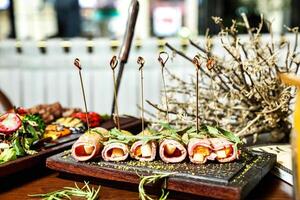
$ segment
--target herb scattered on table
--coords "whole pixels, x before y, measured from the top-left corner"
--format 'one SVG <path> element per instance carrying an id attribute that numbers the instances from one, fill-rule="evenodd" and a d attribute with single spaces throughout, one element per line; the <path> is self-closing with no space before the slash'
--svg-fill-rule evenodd
<path id="1" fill-rule="evenodd" d="M 94 200 L 98 198 L 99 196 L 99 192 L 101 187 L 100 185 L 97 189 L 91 188 L 89 187 L 88 182 L 84 182 L 85 184 L 82 188 L 78 187 L 78 186 L 75 182 L 75 187 L 64 187 L 63 189 L 47 193 L 43 194 L 37 194 L 27 195 L 30 197 L 41 198 L 44 200 L 56 200 L 71 199 L 71 197 L 80 197 L 84 198 L 88 200 Z"/>
<path id="2" fill-rule="evenodd" d="M 146 176 L 141 176 L 141 179 L 138 188 L 139 192 L 139 196 L 141 200 L 153 200 L 153 198 L 149 196 L 146 192 L 144 188 L 145 185 L 153 184 L 157 182 L 162 179 L 164 179 L 172 175 L 174 173 L 165 173 L 163 174 L 157 174 Z M 160 200 L 166 200 L 169 194 L 169 192 L 166 192 L 166 194 L 164 189 L 162 189 L 162 193 L 159 199 Z M 165 187 L 166 183 L 166 181 L 164 185 L 163 187 Z"/>

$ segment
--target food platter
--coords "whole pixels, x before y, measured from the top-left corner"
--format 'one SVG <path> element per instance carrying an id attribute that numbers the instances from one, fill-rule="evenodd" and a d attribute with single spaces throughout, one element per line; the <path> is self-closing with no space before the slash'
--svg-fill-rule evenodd
<path id="1" fill-rule="evenodd" d="M 166 189 L 186 193 L 203 196 L 221 199 L 238 199 L 245 198 L 247 195 L 273 167 L 276 161 L 276 155 L 262 152 L 244 150 L 239 160 L 233 162 L 220 164 L 214 162 L 203 165 L 196 165 L 185 161 L 181 163 L 169 164 L 164 163 L 160 160 L 156 160 L 152 162 L 143 162 L 131 160 L 122 162 L 108 162 L 98 159 L 87 162 L 79 162 L 72 158 L 69 151 L 63 152 L 48 158 L 46 162 L 47 167 L 54 170 L 76 176 L 81 175 L 91 179 L 106 180 L 129 183 L 138 184 L 141 176 L 164 173 L 173 173 L 166 181 Z"/>
<path id="2" fill-rule="evenodd" d="M 78 139 L 81 134 L 73 134 L 66 136 L 59 139 L 54 143 L 45 144 L 45 148 L 41 149 L 38 153 L 31 155 L 26 156 L 0 165 L 0 177 L 4 177 L 17 172 L 23 170 L 30 168 L 36 165 L 43 165 L 46 158 L 52 155 L 62 151 L 69 148 L 73 144 L 76 139 Z M 120 117 L 120 124 L 124 130 L 128 130 L 134 133 L 139 132 L 141 127 L 141 120 L 137 118 L 128 116 L 126 117 Z M 115 127 L 113 120 L 106 120 L 100 125 L 106 129 L 110 129 Z"/>

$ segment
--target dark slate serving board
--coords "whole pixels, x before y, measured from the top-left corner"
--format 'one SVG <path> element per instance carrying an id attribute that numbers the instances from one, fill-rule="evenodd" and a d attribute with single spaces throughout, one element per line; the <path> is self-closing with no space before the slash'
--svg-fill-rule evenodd
<path id="1" fill-rule="evenodd" d="M 140 179 L 139 175 L 149 175 L 159 173 L 175 173 L 168 178 L 166 187 L 170 190 L 193 194 L 197 195 L 222 199 L 240 199 L 245 197 L 273 167 L 276 161 L 276 155 L 272 154 L 245 150 L 238 161 L 222 164 L 213 162 L 202 165 L 193 164 L 187 161 L 176 164 L 166 164 L 159 160 L 152 162 L 141 162 L 133 160 L 122 162 L 106 162 L 100 159 L 89 162 L 76 162 L 70 155 L 70 151 L 66 151 L 48 158 L 46 162 L 47 167 L 65 173 L 84 176 L 101 179 L 138 184 Z"/>
<path id="2" fill-rule="evenodd" d="M 59 143 L 54 146 L 40 150 L 39 152 L 33 155 L 30 155 L 16 159 L 16 160 L 5 163 L 0 165 L 0 178 L 4 177 L 22 170 L 28 169 L 34 166 L 39 165 L 44 165 L 46 158 L 50 156 L 63 151 L 70 148 L 71 146 L 75 141 L 81 134 L 72 134 L 69 136 L 63 137 L 64 142 L 63 143 Z M 120 125 L 122 129 L 127 130 L 133 133 L 139 133 L 141 130 L 141 119 L 140 119 L 133 117 L 120 117 Z M 112 120 L 107 120 L 102 123 L 101 126 L 107 129 L 110 129 L 115 127 L 115 125 Z"/>

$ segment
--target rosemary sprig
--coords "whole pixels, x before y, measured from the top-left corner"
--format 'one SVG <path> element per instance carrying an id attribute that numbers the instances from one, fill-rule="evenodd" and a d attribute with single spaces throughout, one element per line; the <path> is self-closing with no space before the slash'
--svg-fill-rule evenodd
<path id="1" fill-rule="evenodd" d="M 155 200 L 147 194 L 145 190 L 144 186 L 149 184 L 153 184 L 157 182 L 162 179 L 164 179 L 168 177 L 174 174 L 175 173 L 165 173 L 161 174 L 157 174 L 146 176 L 141 176 L 141 179 L 138 188 L 139 192 L 139 196 L 141 200 Z M 165 191 L 166 190 L 162 189 L 162 193 L 159 199 L 160 200 L 166 200 L 169 194 L 169 192 L 165 193 Z M 165 181 L 165 184 L 162 186 L 165 187 L 166 183 Z"/>
<path id="2" fill-rule="evenodd" d="M 29 195 L 27 196 L 37 198 L 41 198 L 44 200 L 56 200 L 71 199 L 71 197 L 82 197 L 88 200 L 94 200 L 98 198 L 101 186 L 98 187 L 97 190 L 89 187 L 88 182 L 84 182 L 85 184 L 82 188 L 78 187 L 78 186 L 75 182 L 75 187 L 64 187 L 63 189 L 47 193 L 43 194 L 36 194 Z"/>

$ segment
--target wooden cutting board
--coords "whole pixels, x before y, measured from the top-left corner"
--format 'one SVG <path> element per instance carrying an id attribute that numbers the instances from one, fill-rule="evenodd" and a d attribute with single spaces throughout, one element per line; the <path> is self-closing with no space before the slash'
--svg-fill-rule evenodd
<path id="1" fill-rule="evenodd" d="M 140 180 L 140 175 L 148 175 L 160 173 L 175 173 L 167 179 L 166 189 L 197 195 L 222 199 L 240 199 L 245 197 L 273 167 L 276 161 L 276 155 L 262 152 L 251 151 L 245 150 L 238 161 L 223 164 L 212 162 L 202 165 L 193 164 L 187 161 L 176 164 L 166 164 L 159 160 L 152 162 L 141 162 L 132 160 L 121 162 L 106 162 L 100 159 L 89 162 L 78 162 L 70 156 L 70 150 L 53 156 L 47 159 L 46 163 L 47 167 L 64 173 L 89 177 L 92 179 L 107 180 L 138 184 Z"/>
<path id="2" fill-rule="evenodd" d="M 78 138 L 81 134 L 74 134 L 76 135 L 71 134 L 71 135 L 61 138 L 64 142 L 53 145 L 49 148 L 43 149 L 37 153 L 33 155 L 30 155 L 16 159 L 16 160 L 5 163 L 0 165 L 0 178 L 14 173 L 23 170 L 30 168 L 36 165 L 44 165 L 46 158 L 52 155 L 63 151 L 70 148 L 71 146 Z M 141 124 L 142 124 L 140 119 L 133 117 L 121 117 L 120 120 L 120 125 L 122 129 L 127 130 L 133 133 L 139 133 L 141 130 Z M 115 127 L 115 125 L 112 120 L 107 120 L 101 124 L 102 127 L 107 129 L 111 129 Z"/>

